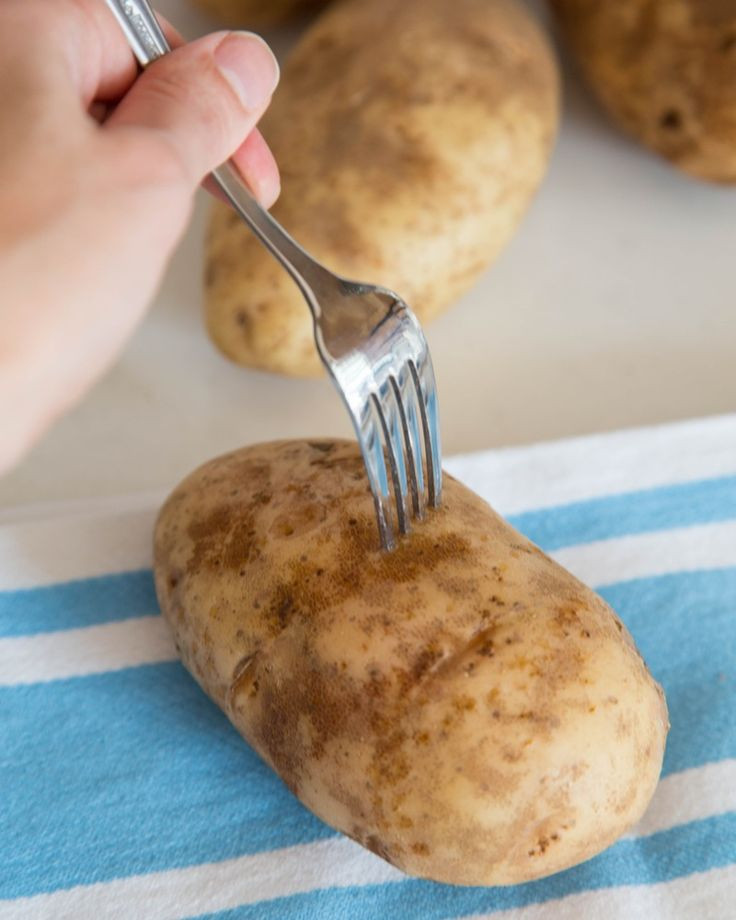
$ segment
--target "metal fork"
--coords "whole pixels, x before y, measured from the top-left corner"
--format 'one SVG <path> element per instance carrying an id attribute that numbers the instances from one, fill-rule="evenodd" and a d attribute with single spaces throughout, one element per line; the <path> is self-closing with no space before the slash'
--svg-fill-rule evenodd
<path id="1" fill-rule="evenodd" d="M 316 346 L 321 358 L 349 412 L 361 450 L 374 502 L 382 547 L 390 551 L 397 543 L 389 488 L 393 491 L 399 533 L 408 533 L 411 517 L 423 518 L 426 506 L 438 507 L 442 488 L 441 455 L 436 385 L 427 343 L 417 318 L 402 299 L 386 288 L 349 281 L 330 272 L 295 242 L 250 193 L 236 168 L 229 162 L 214 171 L 213 178 L 237 212 L 297 283 L 313 315 Z M 171 50 L 148 0 L 105 0 L 121 26 L 136 57 L 144 67 Z"/>

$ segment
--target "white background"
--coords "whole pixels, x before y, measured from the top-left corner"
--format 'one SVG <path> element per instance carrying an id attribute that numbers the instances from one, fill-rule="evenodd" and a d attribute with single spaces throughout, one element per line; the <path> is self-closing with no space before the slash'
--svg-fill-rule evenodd
<path id="1" fill-rule="evenodd" d="M 517 236 L 475 289 L 427 330 L 440 389 L 444 451 L 451 453 L 736 410 L 736 324 L 734 266 L 736 259 L 736 189 L 710 186 L 688 179 L 621 136 L 604 119 L 574 76 L 566 73 L 563 125 L 550 171 Z M 201 322 L 201 252 L 207 202 L 202 194 L 191 227 L 174 260 L 152 310 L 115 367 L 75 411 L 62 420 L 17 470 L 0 481 L 0 506 L 171 487 L 194 466 L 217 453 L 258 440 L 293 436 L 350 435 L 339 399 L 326 381 L 295 381 L 257 373 L 229 364 L 208 341 Z M 158 7 L 190 38 L 213 25 L 180 0 L 162 0 Z M 271 35 L 279 51 L 288 46 L 289 35 Z"/>

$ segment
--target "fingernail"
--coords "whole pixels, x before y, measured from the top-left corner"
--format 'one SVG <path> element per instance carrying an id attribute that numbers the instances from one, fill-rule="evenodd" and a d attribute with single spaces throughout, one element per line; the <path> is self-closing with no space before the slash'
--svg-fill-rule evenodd
<path id="1" fill-rule="evenodd" d="M 263 107 L 268 101 L 278 84 L 280 74 L 278 62 L 266 42 L 257 35 L 249 32 L 232 32 L 215 48 L 214 55 L 218 68 L 237 94 L 245 108 L 249 110 L 256 110 Z"/>

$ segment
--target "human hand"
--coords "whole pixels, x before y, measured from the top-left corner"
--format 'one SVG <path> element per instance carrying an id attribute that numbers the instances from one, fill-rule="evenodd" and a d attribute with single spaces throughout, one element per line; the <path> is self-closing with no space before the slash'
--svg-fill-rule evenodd
<path id="1" fill-rule="evenodd" d="M 256 126 L 278 81 L 278 67 L 268 47 L 258 37 L 243 33 L 217 33 L 178 48 L 149 67 L 137 80 L 137 66 L 119 27 L 102 0 L 2 0 L 0 7 L 0 371 L 0 473 L 18 460 L 56 416 L 72 405 L 112 362 L 148 306 L 168 261 L 188 222 L 195 190 L 209 172 L 232 155 L 253 192 L 266 207 L 279 195 L 278 169 Z M 182 44 L 169 30 L 170 43 Z"/>

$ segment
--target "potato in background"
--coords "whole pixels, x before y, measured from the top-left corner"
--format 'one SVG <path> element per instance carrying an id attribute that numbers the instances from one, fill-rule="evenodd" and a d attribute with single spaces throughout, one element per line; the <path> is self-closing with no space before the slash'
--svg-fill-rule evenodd
<path id="1" fill-rule="evenodd" d="M 192 0 L 206 12 L 221 19 L 226 24 L 232 27 L 258 27 L 283 24 L 303 14 L 315 11 L 324 6 L 330 0 Z"/>
<path id="2" fill-rule="evenodd" d="M 425 323 L 452 304 L 494 260 L 514 232 L 547 167 L 558 121 L 558 72 L 549 43 L 525 7 L 511 0 L 344 0 L 324 12 L 292 51 L 262 130 L 280 165 L 284 190 L 272 213 L 303 246 L 332 270 L 351 279 L 381 284 L 398 292 Z M 295 284 L 232 211 L 216 204 L 207 244 L 206 307 L 209 333 L 226 355 L 243 364 L 294 375 L 311 375 L 322 371 L 313 343 L 312 319 Z"/>
<path id="3" fill-rule="evenodd" d="M 729 183 L 736 182 L 736 2 L 715 0 L 550 0 L 562 31 L 592 89 L 610 114 L 624 130 L 689 174 L 705 179 Z"/>

